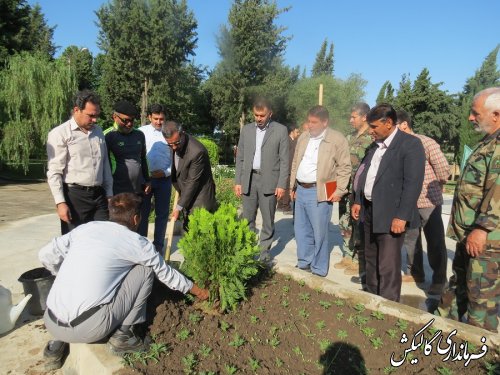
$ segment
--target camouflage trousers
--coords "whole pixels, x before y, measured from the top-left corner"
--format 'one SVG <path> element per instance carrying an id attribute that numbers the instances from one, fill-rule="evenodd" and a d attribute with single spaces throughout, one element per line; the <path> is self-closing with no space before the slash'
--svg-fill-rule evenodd
<path id="1" fill-rule="evenodd" d="M 471 258 L 467 252 L 464 243 L 457 243 L 455 255 L 453 262 L 453 275 L 450 279 L 448 288 L 443 294 L 436 314 L 459 321 L 465 320 L 472 325 L 496 332 L 498 325 L 498 319 L 500 315 L 500 280 L 499 276 L 500 250 L 487 244 L 487 249 L 485 253 L 475 258 Z"/>
<path id="2" fill-rule="evenodd" d="M 344 257 L 348 257 L 357 262 L 362 256 L 364 260 L 364 232 L 362 227 L 362 223 L 355 221 L 351 216 L 351 207 L 352 203 L 348 196 L 344 196 L 339 203 L 339 225 L 341 234 L 343 238 L 343 249 Z"/>

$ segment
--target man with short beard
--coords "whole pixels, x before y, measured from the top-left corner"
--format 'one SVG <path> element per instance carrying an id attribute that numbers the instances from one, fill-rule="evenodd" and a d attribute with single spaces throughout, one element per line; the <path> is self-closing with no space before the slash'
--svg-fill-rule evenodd
<path id="1" fill-rule="evenodd" d="M 466 320 L 470 325 L 478 326 L 497 333 L 500 305 L 500 280 L 499 275 L 500 253 L 500 234 L 499 225 L 500 203 L 500 182 L 499 178 L 500 162 L 500 86 L 481 91 L 474 97 L 469 118 L 476 129 L 487 134 L 476 146 L 469 157 L 456 186 L 447 234 L 451 238 L 457 240 L 455 255 L 453 262 L 453 275 L 450 279 L 449 287 L 443 295 L 438 310 L 439 315 L 458 320 Z"/>
<path id="2" fill-rule="evenodd" d="M 113 162 L 111 164 L 113 176 L 113 192 L 115 195 L 123 192 L 142 193 L 149 193 L 150 189 L 149 175 L 146 154 L 146 145 L 144 133 L 138 130 L 134 129 L 134 121 L 138 114 L 134 105 L 124 99 L 115 104 L 113 116 L 115 130 L 107 132 L 105 138 L 110 158 Z"/>

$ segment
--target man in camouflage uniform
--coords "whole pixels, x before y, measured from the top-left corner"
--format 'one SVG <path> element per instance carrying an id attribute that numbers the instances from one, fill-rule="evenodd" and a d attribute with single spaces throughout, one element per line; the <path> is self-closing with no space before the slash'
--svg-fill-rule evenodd
<path id="1" fill-rule="evenodd" d="M 455 256 L 453 263 L 453 275 L 448 289 L 443 296 L 438 311 L 440 315 L 457 320 L 466 320 L 469 324 L 497 332 L 500 307 L 500 280 L 499 276 L 500 246 L 499 216 L 500 212 L 500 183 L 499 179 L 500 163 L 500 87 L 496 87 L 481 91 L 474 98 L 469 119 L 479 130 L 487 134 L 473 150 L 457 183 L 447 235 L 457 241 Z"/>
<path id="2" fill-rule="evenodd" d="M 360 275 L 360 277 L 353 278 L 353 281 L 360 282 L 364 275 L 364 252 L 363 231 L 360 227 L 360 223 L 353 220 L 350 214 L 350 208 L 354 198 L 354 192 L 352 188 L 354 177 L 365 154 L 367 148 L 373 141 L 368 131 L 369 127 L 365 117 L 371 108 L 365 103 L 357 103 L 351 110 L 350 123 L 354 129 L 352 133 L 347 137 L 349 144 L 352 172 L 350 182 L 348 186 L 349 194 L 345 195 L 339 203 L 339 224 L 343 240 L 343 256 L 342 260 L 334 265 L 334 268 L 341 269 L 345 269 L 344 273 L 347 275 Z"/>

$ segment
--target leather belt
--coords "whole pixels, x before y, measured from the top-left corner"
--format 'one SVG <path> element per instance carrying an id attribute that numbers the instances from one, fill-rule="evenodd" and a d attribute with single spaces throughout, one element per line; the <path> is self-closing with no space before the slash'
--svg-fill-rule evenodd
<path id="1" fill-rule="evenodd" d="M 297 181 L 297 184 L 304 188 L 308 189 L 311 188 L 316 187 L 316 183 L 315 182 L 313 183 L 305 183 Z"/>
<path id="2" fill-rule="evenodd" d="M 67 323 L 60 321 L 54 314 L 51 310 L 47 308 L 48 315 L 53 322 L 59 326 L 64 327 L 74 327 L 82 323 L 93 315 L 100 309 L 102 305 L 98 305 L 91 308 L 87 310 L 71 321 L 71 322 Z"/>
<path id="3" fill-rule="evenodd" d="M 260 175 L 261 174 L 261 170 L 259 169 L 252 169 L 252 173 L 259 174 Z"/>
<path id="4" fill-rule="evenodd" d="M 85 186 L 77 184 L 66 184 L 69 188 L 73 188 L 86 191 L 95 191 L 102 188 L 102 186 Z"/>

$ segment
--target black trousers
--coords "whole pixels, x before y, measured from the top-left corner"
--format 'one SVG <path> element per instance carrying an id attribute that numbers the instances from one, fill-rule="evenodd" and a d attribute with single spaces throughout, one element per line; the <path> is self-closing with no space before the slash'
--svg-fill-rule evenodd
<path id="1" fill-rule="evenodd" d="M 79 225 L 92 221 L 105 221 L 109 220 L 108 200 L 107 199 L 105 190 L 101 187 L 96 187 L 91 189 L 87 189 L 80 187 L 65 185 L 64 186 L 64 194 L 66 202 L 70 209 L 72 219 L 70 223 L 67 223 L 61 220 L 61 232 L 63 235 L 71 231 Z"/>
<path id="2" fill-rule="evenodd" d="M 369 292 L 399 303 L 401 291 L 401 249 L 404 239 L 404 233 L 400 234 L 386 233 L 373 233 L 372 224 L 373 220 L 371 204 L 365 204 L 364 224 L 365 244 L 366 278 L 366 287 Z"/>

